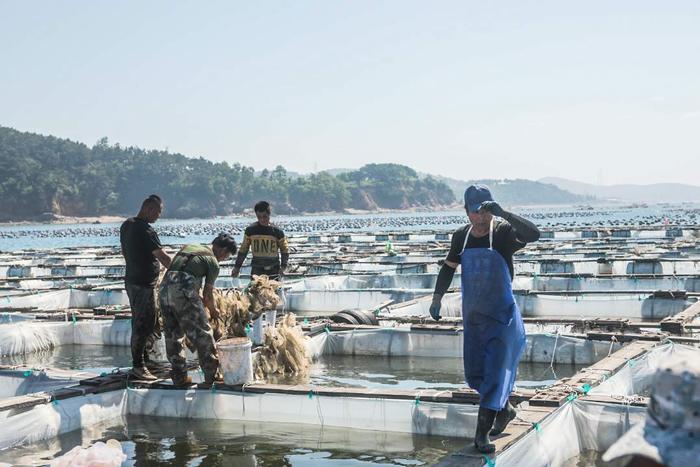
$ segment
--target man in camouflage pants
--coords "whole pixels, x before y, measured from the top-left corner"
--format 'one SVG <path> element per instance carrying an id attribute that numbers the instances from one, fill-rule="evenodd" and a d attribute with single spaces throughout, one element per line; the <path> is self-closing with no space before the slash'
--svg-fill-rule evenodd
<path id="1" fill-rule="evenodd" d="M 207 317 L 205 307 L 209 309 L 212 319 L 219 315 L 213 297 L 214 283 L 219 273 L 219 261 L 223 261 L 236 252 L 236 242 L 227 234 L 222 233 L 213 240 L 211 247 L 199 245 L 188 245 L 182 248 L 175 257 L 162 282 L 160 290 L 160 301 L 167 356 L 172 367 L 171 378 L 176 386 L 191 384 L 191 379 L 187 375 L 183 344 L 185 335 L 196 349 L 204 376 L 204 387 L 210 387 L 218 378 L 218 362 L 212 330 Z M 199 295 L 203 279 L 205 279 L 203 298 Z"/>

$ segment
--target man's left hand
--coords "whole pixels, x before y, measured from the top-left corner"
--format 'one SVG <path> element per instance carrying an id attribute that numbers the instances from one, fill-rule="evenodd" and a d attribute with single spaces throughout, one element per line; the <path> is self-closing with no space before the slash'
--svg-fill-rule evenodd
<path id="1" fill-rule="evenodd" d="M 504 218 L 507 214 L 505 210 L 495 201 L 486 201 L 481 204 L 479 211 L 484 211 L 489 212 L 494 215 L 500 217 Z"/>

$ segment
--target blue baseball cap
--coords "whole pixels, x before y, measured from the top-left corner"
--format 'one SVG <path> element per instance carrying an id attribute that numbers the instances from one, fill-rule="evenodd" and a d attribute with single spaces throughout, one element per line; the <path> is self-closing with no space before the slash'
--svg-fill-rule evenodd
<path id="1" fill-rule="evenodd" d="M 465 206 L 469 212 L 477 212 L 484 201 L 493 201 L 493 198 L 489 189 L 484 185 L 471 185 L 465 190 L 464 197 Z"/>

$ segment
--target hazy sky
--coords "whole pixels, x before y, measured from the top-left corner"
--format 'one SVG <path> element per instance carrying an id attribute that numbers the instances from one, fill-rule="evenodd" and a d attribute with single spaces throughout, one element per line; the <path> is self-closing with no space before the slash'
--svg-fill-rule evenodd
<path id="1" fill-rule="evenodd" d="M 618 183 L 681 182 L 700 184 L 700 1 L 561 1 L 275 1 L 56 1 L 0 0 L 0 125 L 93 143 L 103 135 L 120 144 L 162 149 L 264 168 L 279 165 L 302 172 L 380 162 L 404 163 L 422 171 L 460 178 L 531 178 L 562 176 L 588 182 Z"/>

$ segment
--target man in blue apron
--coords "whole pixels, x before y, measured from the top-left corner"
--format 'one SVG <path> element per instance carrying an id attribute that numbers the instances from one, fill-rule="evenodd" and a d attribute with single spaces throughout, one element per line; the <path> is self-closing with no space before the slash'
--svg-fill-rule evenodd
<path id="1" fill-rule="evenodd" d="M 439 321 L 442 297 L 451 284 L 456 267 L 461 264 L 462 312 L 464 331 L 464 342 L 463 353 L 465 374 L 468 385 L 480 394 L 480 403 L 474 444 L 481 453 L 493 453 L 496 447 L 490 442 L 489 435 L 500 434 L 517 414 L 508 399 L 513 387 L 520 357 L 525 347 L 525 334 L 523 322 L 512 292 L 513 264 L 513 254 L 528 243 L 539 239 L 539 231 L 533 223 L 503 209 L 494 201 L 488 188 L 482 185 L 472 185 L 464 192 L 465 206 L 471 224 L 458 229 L 453 235 L 450 250 L 438 276 L 430 312 L 432 318 Z M 494 220 L 495 215 L 504 220 Z"/>

